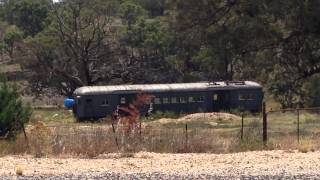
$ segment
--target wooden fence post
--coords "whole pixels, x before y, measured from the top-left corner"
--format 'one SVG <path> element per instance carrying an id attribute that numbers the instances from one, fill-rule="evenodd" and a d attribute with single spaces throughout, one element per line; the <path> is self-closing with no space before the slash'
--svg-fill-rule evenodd
<path id="1" fill-rule="evenodd" d="M 22 124 L 22 128 L 24 135 L 25 141 L 27 144 L 28 150 L 30 148 L 29 143 L 29 142 L 26 132 L 24 124 Z"/>
<path id="2" fill-rule="evenodd" d="M 118 149 L 119 151 L 119 145 L 117 137 L 116 132 L 114 125 L 114 121 L 112 121 L 112 128 L 115 142 Z"/>
<path id="3" fill-rule="evenodd" d="M 241 133 L 240 131 L 241 135 L 241 140 L 243 140 L 244 128 L 244 113 L 242 113 L 241 118 Z"/>
<path id="4" fill-rule="evenodd" d="M 188 126 L 186 123 L 185 128 L 185 139 L 186 137 L 185 145 L 185 149 L 187 152 L 188 148 Z"/>
<path id="5" fill-rule="evenodd" d="M 297 140 L 299 144 L 300 138 L 300 116 L 299 107 L 297 110 Z"/>
<path id="6" fill-rule="evenodd" d="M 267 115 L 266 108 L 266 104 L 264 101 L 263 104 L 262 110 L 263 116 L 263 142 L 266 147 L 267 141 Z"/>
<path id="7" fill-rule="evenodd" d="M 142 140 L 142 120 L 140 117 L 139 126 L 139 133 L 140 143 Z"/>

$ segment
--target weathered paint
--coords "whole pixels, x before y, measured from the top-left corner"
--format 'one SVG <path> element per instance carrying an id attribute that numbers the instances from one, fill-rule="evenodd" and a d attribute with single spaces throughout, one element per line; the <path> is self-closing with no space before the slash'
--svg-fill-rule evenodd
<path id="1" fill-rule="evenodd" d="M 196 83 L 159 84 L 135 85 L 100 86 L 81 87 L 74 91 L 74 96 L 76 101 L 75 115 L 80 119 L 95 119 L 102 118 L 111 114 L 120 104 L 121 97 L 125 97 L 128 104 L 139 93 L 145 93 L 154 95 L 158 98 L 165 100 L 162 98 L 173 98 L 171 97 L 187 98 L 187 102 L 185 103 L 153 104 L 153 111 L 158 111 L 188 112 L 207 112 L 226 111 L 232 109 L 237 109 L 247 111 L 253 111 L 257 112 L 261 111 L 261 105 L 263 97 L 262 88 L 260 84 L 250 81 L 246 81 L 242 82 L 220 82 L 210 83 L 206 82 Z M 203 102 L 188 102 L 189 97 L 203 97 Z M 254 96 L 254 99 L 244 100 L 239 100 L 242 96 L 250 98 Z M 147 111 L 145 110 L 150 107 L 145 107 L 142 111 Z"/>

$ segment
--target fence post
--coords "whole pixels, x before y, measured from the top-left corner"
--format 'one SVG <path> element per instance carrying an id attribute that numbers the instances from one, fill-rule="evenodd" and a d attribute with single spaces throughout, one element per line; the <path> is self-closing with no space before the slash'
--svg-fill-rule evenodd
<path id="1" fill-rule="evenodd" d="M 188 146 L 188 126 L 189 125 L 185 124 L 185 136 L 186 140 L 185 145 L 185 149 L 187 152 Z"/>
<path id="2" fill-rule="evenodd" d="M 142 120 L 140 117 L 139 126 L 139 133 L 140 143 L 142 140 Z"/>
<path id="3" fill-rule="evenodd" d="M 117 137 L 116 132 L 114 125 L 114 121 L 112 121 L 112 128 L 114 136 L 114 138 L 116 145 L 119 151 L 119 145 Z"/>
<path id="4" fill-rule="evenodd" d="M 29 143 L 29 142 L 26 132 L 24 124 L 22 124 L 22 128 L 24 135 L 25 141 L 27 144 L 28 150 L 30 148 Z"/>
<path id="5" fill-rule="evenodd" d="M 241 118 L 241 133 L 240 131 L 241 135 L 241 140 L 243 140 L 244 128 L 244 113 L 242 113 Z"/>
<path id="6" fill-rule="evenodd" d="M 297 140 L 299 144 L 300 138 L 300 112 L 298 107 L 297 110 Z"/>
<path id="7" fill-rule="evenodd" d="M 263 116 L 263 142 L 266 147 L 267 141 L 267 115 L 266 108 L 266 104 L 264 101 L 263 104 L 262 110 Z"/>

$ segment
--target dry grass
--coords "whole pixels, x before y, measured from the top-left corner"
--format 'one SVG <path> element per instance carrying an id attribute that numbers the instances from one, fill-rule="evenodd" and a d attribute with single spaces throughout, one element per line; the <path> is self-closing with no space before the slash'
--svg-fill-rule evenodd
<path id="1" fill-rule="evenodd" d="M 119 158 L 134 158 L 135 157 L 135 153 L 130 153 L 124 152 L 126 153 L 121 153 L 119 154 Z"/>
<path id="2" fill-rule="evenodd" d="M 210 122 L 216 123 L 213 125 L 202 123 L 206 120 L 199 122 L 187 120 L 189 121 L 187 132 L 185 126 L 185 122 L 179 123 L 144 123 L 142 131 L 137 130 L 129 135 L 123 132 L 126 127 L 117 128 L 117 132 L 114 134 L 110 125 L 106 124 L 81 124 L 63 123 L 59 124 L 46 121 L 46 124 L 33 122 L 27 129 L 28 137 L 28 144 L 24 139 L 23 135 L 19 135 L 15 141 L 0 141 L 0 152 L 2 155 L 9 154 L 31 154 L 36 157 L 49 156 L 76 156 L 94 158 L 102 154 L 109 153 L 120 152 L 121 157 L 134 157 L 135 153 L 143 151 L 149 152 L 168 153 L 225 153 L 256 150 L 271 149 L 291 150 L 296 149 L 303 153 L 320 149 L 318 142 L 320 134 L 320 123 L 316 120 L 320 115 L 312 113 L 301 115 L 300 135 L 300 143 L 297 143 L 296 120 L 295 113 L 269 114 L 268 141 L 267 147 L 263 145 L 262 138 L 262 122 L 260 117 L 250 116 L 245 118 L 243 139 L 240 139 L 240 130 L 241 124 L 239 120 L 217 119 L 211 119 Z"/>
<path id="3" fill-rule="evenodd" d="M 19 64 L 1 64 L 0 69 L 0 73 L 16 72 L 21 72 L 22 70 Z"/>
<path id="4" fill-rule="evenodd" d="M 30 121 L 33 123 L 40 122 L 38 121 L 44 122 L 47 124 L 60 125 L 71 124 L 76 122 L 75 118 L 73 116 L 72 112 L 62 109 L 36 109 L 34 111 Z"/>
<path id="5" fill-rule="evenodd" d="M 52 144 L 50 137 L 52 137 L 53 133 L 50 128 L 49 128 L 42 122 L 38 122 L 30 129 L 29 138 L 29 149 L 31 153 L 32 154 L 36 157 L 39 158 L 45 155 L 48 155 L 52 153 L 51 149 L 49 148 Z"/>
<path id="6" fill-rule="evenodd" d="M 23 175 L 23 171 L 22 167 L 18 166 L 17 166 L 15 170 L 17 176 L 22 176 Z"/>
<path id="7" fill-rule="evenodd" d="M 318 140 L 313 140 L 309 139 L 311 140 L 304 140 L 300 141 L 300 143 L 298 145 L 298 151 L 304 153 L 310 152 L 314 152 L 316 149 L 320 149 L 319 148 L 318 146 L 317 148 Z"/>

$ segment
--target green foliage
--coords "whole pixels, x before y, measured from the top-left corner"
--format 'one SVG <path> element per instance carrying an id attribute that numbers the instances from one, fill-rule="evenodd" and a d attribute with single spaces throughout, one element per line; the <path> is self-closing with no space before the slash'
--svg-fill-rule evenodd
<path id="1" fill-rule="evenodd" d="M 18 27 L 24 34 L 17 29 L 8 31 L 1 37 L 7 53 L 11 56 L 14 48 L 21 50 L 20 56 L 24 58 L 23 65 L 37 73 L 32 82 L 38 89 L 53 88 L 58 89 L 60 93 L 70 95 L 75 88 L 86 85 L 130 83 L 160 83 L 223 80 L 254 80 L 260 82 L 271 95 L 275 99 L 280 102 L 283 107 L 306 106 L 317 105 L 313 100 L 318 94 L 307 89 L 313 85 L 306 83 L 311 77 L 320 73 L 319 33 L 320 29 L 320 3 L 316 0 L 303 1 L 237 0 L 206 0 L 202 1 L 186 0 L 124 0 L 120 1 L 112 0 L 63 0 L 58 3 L 53 3 L 49 0 L 2 0 L 0 12 L 2 20 Z M 20 42 L 21 38 L 27 38 L 23 41 L 17 47 L 15 42 Z"/>
<path id="2" fill-rule="evenodd" d="M 170 118 L 175 119 L 180 117 L 184 114 L 179 114 L 171 111 L 167 111 L 163 112 L 161 111 L 157 111 L 151 115 L 150 119 L 155 120 L 163 118 Z"/>
<path id="3" fill-rule="evenodd" d="M 172 49 L 170 46 L 171 41 L 171 37 L 167 33 L 167 24 L 160 21 L 156 19 L 145 19 L 141 13 L 136 13 L 137 17 L 134 24 L 130 23 L 126 23 L 126 28 L 124 33 L 120 39 L 121 45 L 125 50 L 126 54 L 124 54 L 130 65 L 124 74 L 123 79 L 124 82 L 133 83 L 172 82 L 172 76 L 175 76 L 177 73 L 167 58 L 169 54 Z M 124 5 L 133 4 L 135 3 L 131 1 L 129 1 L 124 3 Z M 136 3 L 135 7 L 138 6 L 141 8 L 143 8 Z M 163 71 L 167 73 L 166 75 L 163 75 Z M 143 71 L 138 70 L 143 68 Z"/>
<path id="4" fill-rule="evenodd" d="M 136 48 L 140 54 L 140 56 L 143 56 L 151 59 L 160 59 L 165 57 L 168 53 L 169 49 L 167 39 L 168 41 L 168 37 L 164 34 L 163 29 L 160 22 L 158 21 L 149 21 L 149 22 L 141 19 L 141 20 L 136 21 L 138 22 L 129 30 L 128 28 L 127 37 L 128 35 L 127 44 L 128 45 L 133 48 Z"/>
<path id="5" fill-rule="evenodd" d="M 119 10 L 119 16 L 122 20 L 125 25 L 126 23 L 129 29 L 130 29 L 133 24 L 137 22 L 137 20 L 141 18 L 146 14 L 145 10 L 141 6 L 137 4 L 132 1 L 128 0 L 126 0 L 120 5 Z"/>
<path id="6" fill-rule="evenodd" d="M 151 17 L 162 16 L 163 16 L 165 12 L 165 0 L 137 0 L 137 2 L 143 6 L 148 12 L 149 10 L 149 14 Z"/>
<path id="7" fill-rule="evenodd" d="M 24 124 L 28 123 L 29 120 L 32 113 L 31 108 L 28 106 L 23 105 L 20 99 L 20 97 L 16 87 L 12 85 L 8 84 L 8 82 L 2 78 L 0 82 L 0 136 L 3 136 L 8 138 L 10 137 L 14 137 L 18 132 L 24 128 Z"/>
<path id="8" fill-rule="evenodd" d="M 22 41 L 23 37 L 23 33 L 18 29 L 14 27 L 11 27 L 6 30 L 3 36 L 4 48 L 7 53 L 8 51 L 9 56 L 12 57 L 15 46 L 15 43 Z"/>
<path id="9" fill-rule="evenodd" d="M 99 83 L 107 78 L 115 69 L 109 65 L 114 64 L 113 54 L 112 48 L 116 48 L 116 43 L 113 42 L 114 31 L 110 30 L 113 23 L 113 17 L 115 14 L 115 8 L 117 4 L 112 1 L 105 2 L 100 0 L 88 1 L 77 0 L 75 1 L 64 1 L 62 6 L 56 6 L 50 15 L 50 25 L 40 33 L 26 41 L 28 49 L 33 57 L 29 59 L 29 68 L 38 72 L 33 80 L 34 89 L 36 93 L 48 87 L 53 88 L 60 93 L 71 97 L 73 92 L 77 87 Z M 109 72 L 110 74 L 104 73 Z"/>
<path id="10" fill-rule="evenodd" d="M 7 21 L 11 24 L 13 24 L 19 27 L 25 34 L 25 35 L 29 35 L 33 36 L 39 32 L 42 31 L 45 26 L 49 11 L 49 7 L 52 1 L 48 0 L 7 0 L 2 3 L 2 18 Z"/>
<path id="11" fill-rule="evenodd" d="M 307 95 L 306 102 L 306 106 L 311 107 L 320 107 L 320 79 L 319 75 L 318 75 L 311 78 L 310 79 L 310 80 L 305 83 L 304 88 L 305 91 Z"/>

